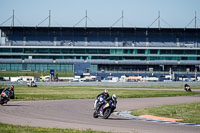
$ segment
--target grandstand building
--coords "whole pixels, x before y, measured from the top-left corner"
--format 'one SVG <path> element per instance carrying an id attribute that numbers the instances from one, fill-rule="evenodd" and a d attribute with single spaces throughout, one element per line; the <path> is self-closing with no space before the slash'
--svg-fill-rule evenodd
<path id="1" fill-rule="evenodd" d="M 87 71 L 94 73 L 119 73 L 123 74 L 138 73 L 149 73 L 156 72 L 163 73 L 171 71 L 178 73 L 188 73 L 200 70 L 200 29 L 194 28 L 148 28 L 108 27 L 97 27 L 99 28 L 91 27 L 14 27 L 4 26 L 0 28 L 0 70 L 19 70 L 42 71 L 53 69 L 56 71 L 72 71 L 76 74 L 79 75 Z"/>

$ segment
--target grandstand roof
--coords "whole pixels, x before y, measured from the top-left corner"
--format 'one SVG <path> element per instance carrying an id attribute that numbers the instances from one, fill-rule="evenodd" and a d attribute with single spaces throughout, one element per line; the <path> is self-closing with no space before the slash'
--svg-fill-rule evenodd
<path id="1" fill-rule="evenodd" d="M 8 35 L 13 35 L 15 34 L 23 36 L 24 35 L 35 35 L 40 36 L 40 34 L 47 35 L 55 36 L 66 35 L 80 35 L 84 36 L 91 35 L 91 36 L 96 35 L 104 36 L 104 35 L 108 36 L 110 35 L 115 36 L 119 36 L 123 37 L 121 35 L 125 36 L 132 35 L 146 36 L 151 35 L 162 35 L 185 36 L 200 36 L 200 29 L 198 28 L 151 28 L 131 27 L 20 27 L 2 26 L 4 27 L 0 27 L 1 30 Z"/>
<path id="2" fill-rule="evenodd" d="M 14 30 L 12 29 L 21 30 L 21 29 L 32 30 L 30 29 L 35 30 L 39 29 L 42 30 L 61 30 L 59 29 L 65 30 L 69 30 L 73 29 L 80 30 L 157 30 L 161 31 L 159 30 L 168 31 L 184 31 L 182 30 L 187 31 L 200 31 L 200 28 L 158 28 L 142 27 L 38 27 L 22 26 L 13 26 L 15 27 L 9 26 L 0 26 L 0 29 L 7 30 Z"/>

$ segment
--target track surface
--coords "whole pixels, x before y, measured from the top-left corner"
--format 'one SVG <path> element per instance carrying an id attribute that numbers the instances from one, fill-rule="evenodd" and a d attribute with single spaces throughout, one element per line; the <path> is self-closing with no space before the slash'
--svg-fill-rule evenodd
<path id="1" fill-rule="evenodd" d="M 144 121 L 136 120 L 130 120 L 117 116 L 113 115 L 112 114 L 108 120 L 100 119 L 102 118 L 95 119 L 92 117 L 93 111 L 93 104 L 94 100 L 88 99 L 80 100 L 57 100 L 39 101 L 13 102 L 9 102 L 8 105 L 0 106 L 0 122 L 14 124 L 18 125 L 37 126 L 43 127 L 64 128 L 89 129 L 102 131 L 121 132 L 146 133 L 200 133 L 200 127 L 187 126 L 183 125 L 177 125 L 160 123 L 156 123 Z M 181 97 L 175 97 L 153 98 L 144 98 L 122 99 L 118 99 L 117 111 L 129 110 L 162 105 L 173 104 L 189 103 L 194 102 L 200 102 L 200 96 L 185 96 Z"/>

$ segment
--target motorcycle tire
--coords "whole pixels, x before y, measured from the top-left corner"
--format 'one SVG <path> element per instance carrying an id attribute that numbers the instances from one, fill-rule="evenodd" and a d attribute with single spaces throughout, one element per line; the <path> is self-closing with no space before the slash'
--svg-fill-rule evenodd
<path id="1" fill-rule="evenodd" d="M 107 108 L 104 112 L 103 117 L 104 119 L 108 119 L 108 118 L 111 114 L 111 108 Z"/>
<path id="2" fill-rule="evenodd" d="M 98 118 L 98 113 L 95 111 L 93 114 L 94 119 L 95 118 Z"/>
<path id="3" fill-rule="evenodd" d="M 2 101 L 0 101 L 0 103 L 3 107 L 4 102 Z"/>

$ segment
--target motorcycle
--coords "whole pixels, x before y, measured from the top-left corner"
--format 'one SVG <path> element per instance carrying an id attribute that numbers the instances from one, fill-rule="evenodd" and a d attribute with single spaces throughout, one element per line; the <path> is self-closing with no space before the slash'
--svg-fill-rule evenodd
<path id="1" fill-rule="evenodd" d="M 10 92 L 9 91 L 5 91 L 1 93 L 0 98 L 0 103 L 1 105 L 6 104 L 7 104 L 8 100 L 9 102 L 9 98 Z"/>
<path id="2" fill-rule="evenodd" d="M 113 112 L 116 108 L 116 103 L 118 103 L 112 100 L 110 100 L 105 102 L 104 103 L 100 108 L 101 109 L 96 109 L 95 107 L 95 110 L 93 114 L 93 117 L 96 118 L 101 117 L 105 119 L 108 119 L 111 114 L 112 112 L 113 114 Z M 99 98 L 95 101 L 95 103 L 98 102 L 102 102 L 103 99 L 101 97 Z M 101 112 L 100 111 L 102 111 L 102 115 Z"/>
<path id="3" fill-rule="evenodd" d="M 185 89 L 185 91 L 189 92 L 193 92 L 192 91 L 190 86 L 186 86 Z"/>
<path id="4" fill-rule="evenodd" d="M 36 83 L 32 81 L 30 82 L 28 82 L 27 85 L 29 87 L 37 87 Z"/>

